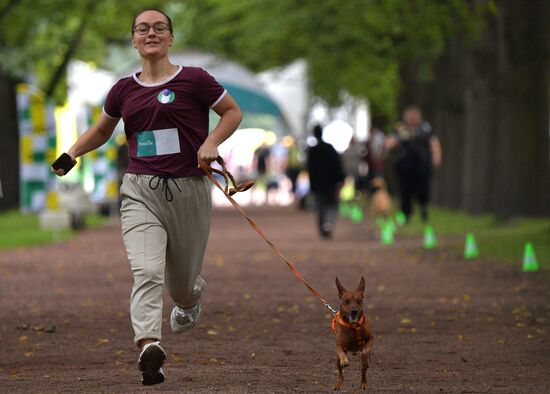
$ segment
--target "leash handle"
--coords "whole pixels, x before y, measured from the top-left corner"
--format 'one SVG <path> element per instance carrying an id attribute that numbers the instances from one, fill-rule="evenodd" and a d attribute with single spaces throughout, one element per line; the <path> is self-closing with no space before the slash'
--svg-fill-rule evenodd
<path id="1" fill-rule="evenodd" d="M 306 282 L 303 276 L 293 263 L 283 255 L 273 242 L 271 242 L 260 227 L 249 217 L 235 200 L 231 196 L 236 193 L 245 191 L 251 188 L 255 183 L 251 180 L 247 180 L 239 184 L 236 183 L 231 173 L 226 169 L 223 157 L 219 156 L 215 161 L 222 167 L 222 171 L 212 167 L 207 163 L 202 161 L 198 164 L 206 173 L 208 177 L 216 187 L 222 191 L 226 197 L 231 203 L 249 223 L 256 232 L 270 247 L 275 254 L 281 258 L 299 281 L 334 314 L 337 312 L 315 289 Z M 227 184 L 223 188 L 213 175 L 213 173 L 221 175 Z M 234 186 L 229 189 L 229 179 Z"/>

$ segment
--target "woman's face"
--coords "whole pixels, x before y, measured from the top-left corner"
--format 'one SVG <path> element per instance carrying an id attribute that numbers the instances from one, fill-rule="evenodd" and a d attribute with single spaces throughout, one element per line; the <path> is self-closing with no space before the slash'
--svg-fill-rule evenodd
<path id="1" fill-rule="evenodd" d="M 421 113 L 417 110 L 412 109 L 405 112 L 403 117 L 404 122 L 407 126 L 414 127 L 418 127 L 422 121 L 422 117 Z"/>
<path id="2" fill-rule="evenodd" d="M 148 58 L 161 58 L 167 56 L 169 47 L 171 47 L 173 43 L 173 37 L 172 32 L 168 29 L 162 32 L 155 32 L 154 26 L 157 24 L 163 24 L 168 27 L 168 21 L 164 15 L 154 10 L 149 10 L 137 15 L 134 26 L 134 31 L 132 35 L 132 44 L 138 51 L 141 57 Z M 150 27 L 146 34 L 139 34 L 135 27 L 142 27 L 143 23 Z"/>

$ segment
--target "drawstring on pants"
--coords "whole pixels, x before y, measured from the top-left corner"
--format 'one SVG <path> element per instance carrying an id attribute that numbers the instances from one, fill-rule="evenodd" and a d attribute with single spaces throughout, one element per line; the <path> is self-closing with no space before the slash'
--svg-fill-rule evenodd
<path id="1" fill-rule="evenodd" d="M 154 175 L 149 181 L 149 186 L 151 190 L 156 190 L 162 181 L 162 186 L 161 191 L 165 193 L 165 197 L 168 202 L 171 202 L 173 199 L 173 194 L 169 187 L 168 180 L 172 180 L 172 182 L 176 185 L 177 189 L 181 192 L 181 190 L 176 182 L 172 176 L 164 174 L 159 175 Z M 154 180 L 157 182 L 153 185 Z"/>

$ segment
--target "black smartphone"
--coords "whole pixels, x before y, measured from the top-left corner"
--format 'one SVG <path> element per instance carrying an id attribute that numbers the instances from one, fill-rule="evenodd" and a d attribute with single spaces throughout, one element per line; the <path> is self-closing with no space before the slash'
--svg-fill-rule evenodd
<path id="1" fill-rule="evenodd" d="M 60 157 L 56 159 L 54 163 L 52 163 L 52 167 L 56 170 L 63 169 L 66 175 L 75 165 L 72 159 L 67 153 L 63 153 Z"/>

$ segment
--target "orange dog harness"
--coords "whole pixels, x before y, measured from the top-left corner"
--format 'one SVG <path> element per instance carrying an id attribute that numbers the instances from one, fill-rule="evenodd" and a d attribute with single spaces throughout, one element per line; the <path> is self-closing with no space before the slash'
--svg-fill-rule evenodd
<path id="1" fill-rule="evenodd" d="M 332 330 L 336 335 L 336 324 L 355 330 L 356 338 L 359 345 L 364 342 L 364 340 L 361 332 L 361 328 L 365 323 L 365 316 L 363 315 L 357 324 L 351 324 L 343 320 L 340 315 L 338 311 L 332 321 Z"/>

